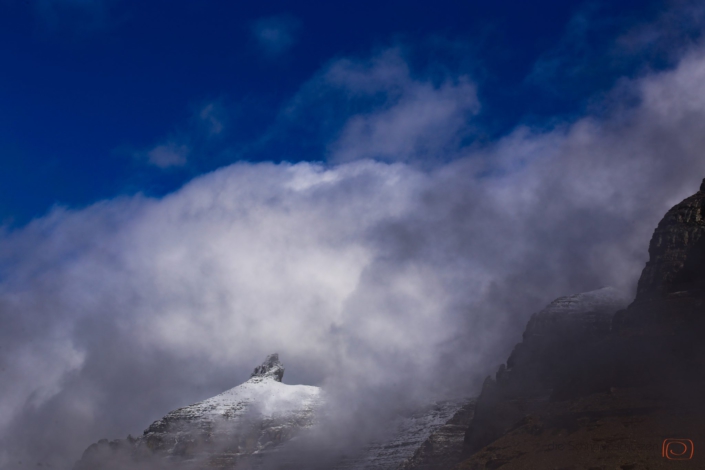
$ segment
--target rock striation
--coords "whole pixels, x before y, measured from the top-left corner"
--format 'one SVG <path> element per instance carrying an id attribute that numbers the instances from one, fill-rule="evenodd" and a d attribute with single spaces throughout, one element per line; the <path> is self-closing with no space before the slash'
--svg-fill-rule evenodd
<path id="1" fill-rule="evenodd" d="M 452 468 L 453 465 L 460 461 L 463 451 L 464 436 L 473 417 L 476 400 L 472 399 L 464 403 L 448 421 L 430 434 L 428 438 L 420 444 L 412 456 L 397 469 L 401 470 L 439 470 Z"/>
<path id="2" fill-rule="evenodd" d="M 627 309 L 615 318 L 615 328 L 622 336 L 645 336 L 681 335 L 689 331 L 705 329 L 704 299 L 705 295 L 705 204 L 705 179 L 699 191 L 670 209 L 658 225 L 649 244 L 649 259 L 639 280 L 636 299 Z"/>
<path id="3" fill-rule="evenodd" d="M 253 467 L 266 455 L 276 451 L 280 445 L 292 439 L 302 430 L 313 426 L 315 410 L 321 405 L 320 388 L 311 386 L 282 384 L 284 368 L 276 353 L 268 356 L 260 366 L 256 367 L 250 379 L 244 383 L 209 399 L 175 410 L 150 425 L 139 438 L 129 437 L 125 440 L 110 441 L 104 440 L 89 447 L 76 465 L 74 470 L 92 470 L 124 468 L 127 463 L 136 468 L 141 465 L 160 468 L 212 468 Z"/>
<path id="4" fill-rule="evenodd" d="M 705 194 L 705 181 L 698 192 L 670 209 L 655 230 L 649 246 L 649 259 L 638 282 L 636 299 L 626 308 L 616 311 L 610 325 L 598 314 L 586 319 L 586 326 L 559 327 L 548 312 L 536 314 L 529 323 L 524 338 L 495 377 L 486 380 L 465 440 L 465 458 L 456 469 L 542 470 L 548 468 L 593 469 L 665 469 L 674 466 L 664 442 L 671 438 L 686 438 L 698 448 L 705 443 L 705 405 L 702 400 L 705 390 L 705 269 L 705 222 L 702 217 Z M 689 465 L 696 467 L 705 465 L 705 455 L 696 451 Z M 546 343 L 545 327 L 561 334 Z"/>
<path id="5" fill-rule="evenodd" d="M 668 211 L 655 230 L 649 245 L 649 259 L 638 282 L 637 293 L 637 301 L 679 291 L 698 289 L 702 291 L 705 269 L 705 179 L 697 193 L 687 198 Z"/>
<path id="6" fill-rule="evenodd" d="M 465 435 L 465 451 L 470 455 L 499 437 L 526 415 L 549 400 L 561 379 L 570 373 L 582 348 L 586 349 L 609 333 L 613 314 L 626 305 L 626 298 L 611 286 L 594 291 L 558 298 L 530 318 L 521 342 L 514 349 L 505 365 L 500 366 L 495 378 L 487 377 L 478 400 L 473 419 Z"/>
<path id="7" fill-rule="evenodd" d="M 600 335 L 608 332 L 611 328 L 612 317 L 616 311 L 624 308 L 627 304 L 627 299 L 623 293 L 612 287 L 606 287 L 593 291 L 561 297 L 555 300 L 542 310 L 532 315 L 526 327 L 523 337 L 525 343 L 535 343 L 544 340 L 551 340 L 561 335 L 583 335 L 587 334 Z"/>
<path id="8" fill-rule="evenodd" d="M 467 425 L 461 422 L 471 412 L 475 401 L 468 399 L 462 400 L 448 400 L 430 404 L 422 407 L 400 420 L 395 429 L 385 438 L 371 443 L 356 455 L 346 458 L 335 466 L 334 470 L 390 470 L 422 468 L 414 465 L 421 464 L 423 459 L 427 462 L 434 458 L 439 461 L 445 459 L 436 455 L 431 456 L 428 452 L 420 454 L 422 447 L 429 451 L 429 446 L 438 445 L 436 449 L 439 453 L 457 447 L 462 448 L 462 436 Z"/>

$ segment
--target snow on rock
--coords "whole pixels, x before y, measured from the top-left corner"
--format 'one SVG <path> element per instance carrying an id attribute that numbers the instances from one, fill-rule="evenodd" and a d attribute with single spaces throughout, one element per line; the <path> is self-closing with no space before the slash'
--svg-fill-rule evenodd
<path id="1" fill-rule="evenodd" d="M 260 457 L 292 438 L 302 429 L 309 428 L 314 424 L 314 411 L 322 402 L 320 388 L 314 386 L 282 384 L 284 368 L 276 354 L 271 354 L 261 365 L 256 367 L 250 379 L 244 383 L 209 399 L 172 411 L 162 418 L 152 423 L 140 438 L 123 441 L 113 447 L 122 449 L 120 454 L 130 453 L 130 458 L 137 461 L 158 458 L 180 464 L 187 462 L 196 463 L 198 468 L 226 468 L 253 456 Z M 86 452 L 76 468 L 93 470 L 112 468 L 105 460 L 111 458 L 109 449 L 94 444 Z"/>
<path id="2" fill-rule="evenodd" d="M 263 363 L 255 368 L 251 376 L 252 379 L 259 378 L 263 379 L 268 378 L 272 378 L 278 382 L 281 382 L 284 374 L 284 366 L 279 360 L 278 354 L 275 353 L 268 356 Z"/>
<path id="3" fill-rule="evenodd" d="M 285 367 L 278 361 L 278 354 L 269 355 L 264 363 L 257 367 L 248 381 L 209 399 L 172 411 L 163 418 L 155 422 L 145 432 L 146 436 L 152 432 L 163 432 L 168 429 L 185 424 L 192 425 L 196 423 L 202 427 L 208 427 L 220 419 L 228 420 L 232 422 L 255 418 L 270 419 L 278 417 L 294 416 L 302 413 L 308 414 L 319 401 L 320 389 L 314 386 L 298 385 L 289 385 L 281 383 Z"/>
<path id="4" fill-rule="evenodd" d="M 421 408 L 411 415 L 402 419 L 398 422 L 395 430 L 389 434 L 387 438 L 372 443 L 356 456 L 347 459 L 336 466 L 334 470 L 395 470 L 406 464 L 415 454 L 422 444 L 426 442 L 430 436 L 443 427 L 470 400 L 453 400 L 438 402 Z"/>
<path id="5" fill-rule="evenodd" d="M 172 411 L 150 425 L 141 437 L 112 441 L 103 440 L 89 447 L 74 470 L 175 469 L 184 470 L 226 468 L 261 469 L 276 462 L 286 464 L 292 456 L 286 453 L 285 442 L 293 442 L 305 430 L 313 428 L 317 422 L 314 413 L 322 413 L 323 400 L 320 387 L 300 385 L 289 385 L 282 383 L 284 368 L 276 354 L 272 354 L 255 369 L 248 381 L 211 398 Z M 385 438 L 372 443 L 356 455 L 345 458 L 333 467 L 337 470 L 395 470 L 412 458 L 423 443 L 428 442 L 433 433 L 443 428 L 468 401 L 442 401 L 425 406 L 408 416 L 400 417 Z M 446 433 L 434 440 L 448 441 Z"/>

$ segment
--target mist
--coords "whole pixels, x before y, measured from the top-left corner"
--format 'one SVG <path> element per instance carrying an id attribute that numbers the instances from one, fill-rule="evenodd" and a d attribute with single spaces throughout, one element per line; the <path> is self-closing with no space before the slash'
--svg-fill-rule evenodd
<path id="1" fill-rule="evenodd" d="M 338 443 L 359 445 L 377 432 L 384 417 L 428 401 L 477 394 L 482 378 L 495 370 L 518 340 L 529 316 L 556 297 L 611 285 L 632 294 L 646 259 L 650 235 L 667 208 L 696 191 L 705 173 L 705 94 L 705 48 L 690 46 L 673 69 L 624 80 L 584 115 L 537 127 L 520 126 L 490 143 L 472 143 L 472 120 L 482 109 L 472 77 L 450 75 L 440 82 L 412 75 L 401 51 L 392 48 L 363 59 L 334 60 L 298 92 L 280 119 L 295 119 L 317 102 L 312 90 L 337 94 L 348 100 L 375 99 L 375 106 L 347 117 L 321 163 L 237 163 L 198 177 L 167 197 L 123 196 L 80 208 L 57 207 L 23 227 L 3 229 L 0 242 L 0 468 L 38 464 L 68 469 L 92 441 L 138 434 L 169 410 L 201 400 L 243 382 L 268 353 L 278 352 L 287 369 L 283 382 L 322 386 L 326 392 Z"/>

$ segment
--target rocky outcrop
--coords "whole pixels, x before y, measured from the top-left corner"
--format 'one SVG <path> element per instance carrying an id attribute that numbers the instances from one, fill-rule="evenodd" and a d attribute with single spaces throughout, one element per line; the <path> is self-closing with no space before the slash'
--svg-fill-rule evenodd
<path id="1" fill-rule="evenodd" d="M 689 197 L 669 210 L 657 226 L 649 245 L 649 259 L 638 282 L 637 293 L 637 301 L 670 293 L 695 289 L 702 290 L 704 286 L 705 274 L 705 207 L 705 179 L 697 193 Z"/>
<path id="2" fill-rule="evenodd" d="M 441 470 L 448 469 L 461 460 L 463 450 L 464 437 L 473 416 L 476 402 L 473 398 L 467 402 L 443 425 L 435 431 L 424 441 L 420 445 L 411 457 L 399 467 L 399 470 Z"/>
<path id="3" fill-rule="evenodd" d="M 279 360 L 278 354 L 275 353 L 268 356 L 262 364 L 256 367 L 251 375 L 251 380 L 254 384 L 255 381 L 260 381 L 264 379 L 270 378 L 278 382 L 282 381 L 285 369 L 283 365 Z"/>
<path id="4" fill-rule="evenodd" d="M 473 400 L 451 400 L 443 401 L 424 406 L 399 421 L 395 429 L 385 438 L 373 442 L 356 455 L 347 458 L 335 466 L 334 470 L 391 470 L 417 468 L 410 463 L 418 453 L 420 448 L 428 446 L 435 436 L 436 441 L 444 439 L 439 433 L 444 429 L 448 432 L 449 423 L 455 419 L 460 421 L 463 417 L 461 410 L 472 410 Z M 448 447 L 452 447 L 452 443 L 448 442 Z M 460 424 L 463 429 L 468 426 Z"/>
<path id="5" fill-rule="evenodd" d="M 486 379 L 477 402 L 474 416 L 465 436 L 465 453 L 472 454 L 502 435 L 518 421 L 548 401 L 562 378 L 569 375 L 580 353 L 609 334 L 612 316 L 627 304 L 624 296 L 614 288 L 608 287 L 599 290 L 558 298 L 530 318 L 521 342 L 515 347 L 506 364 L 500 367 L 494 379 L 490 377 Z"/>
<path id="6" fill-rule="evenodd" d="M 636 299 L 626 308 L 615 313 L 609 329 L 596 316 L 592 326 L 569 328 L 585 332 L 568 341 L 563 338 L 541 345 L 530 331 L 544 326 L 534 317 L 521 344 L 514 350 L 505 368 L 501 368 L 495 379 L 487 379 L 466 437 L 466 458 L 456 469 L 501 468 L 505 470 L 560 468 L 583 469 L 660 469 L 674 466 L 664 442 L 670 438 L 684 438 L 698 447 L 705 444 L 705 406 L 702 401 L 705 384 L 705 224 L 702 218 L 705 190 L 705 181 L 699 192 L 670 209 L 656 229 L 649 245 L 650 258 L 639 280 Z M 689 465 L 696 467 L 705 465 L 705 455 L 696 451 Z"/>
<path id="7" fill-rule="evenodd" d="M 649 259 L 639 280 L 636 299 L 627 309 L 615 318 L 614 327 L 623 336 L 647 336 L 682 335 L 694 331 L 705 331 L 705 236 L 705 180 L 697 193 L 687 198 L 669 210 L 655 230 L 649 245 Z"/>
<path id="8" fill-rule="evenodd" d="M 594 291 L 561 297 L 553 301 L 545 308 L 531 317 L 526 327 L 523 337 L 525 343 L 535 343 L 544 340 L 551 341 L 562 335 L 601 335 L 608 332 L 611 328 L 612 317 L 616 311 L 627 305 L 627 299 L 623 293 L 612 287 L 606 287 Z"/>
<path id="9" fill-rule="evenodd" d="M 276 451 L 281 444 L 291 439 L 303 429 L 310 428 L 314 422 L 314 412 L 321 403 L 319 388 L 305 385 L 287 385 L 282 383 L 284 368 L 276 354 L 271 354 L 255 371 L 247 382 L 206 400 L 173 411 L 150 425 L 141 437 L 112 441 L 100 441 L 87 449 L 82 458 L 75 466 L 75 470 L 94 470 L 118 468 L 136 468 L 140 465 L 161 466 L 168 468 L 231 468 L 236 464 L 250 467 L 269 453 Z"/>
<path id="10" fill-rule="evenodd" d="M 606 339 L 611 333 L 612 320 L 615 314 L 627 305 L 627 299 L 623 293 L 611 287 L 606 287 L 597 290 L 558 298 L 542 310 L 532 315 L 525 330 L 522 342 L 516 345 L 505 365 L 500 366 L 494 381 L 490 378 L 486 383 L 486 387 L 500 386 L 506 393 L 524 396 L 542 396 L 553 393 L 561 380 L 573 371 L 577 360 L 581 360 L 584 353 Z"/>

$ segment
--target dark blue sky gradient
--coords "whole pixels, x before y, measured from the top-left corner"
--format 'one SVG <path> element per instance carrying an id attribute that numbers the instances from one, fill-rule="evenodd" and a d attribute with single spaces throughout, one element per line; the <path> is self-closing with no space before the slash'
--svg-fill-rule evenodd
<path id="1" fill-rule="evenodd" d="M 392 1 L 320 2 L 146 1 L 39 0 L 33 3 L 13 0 L 0 2 L 0 154 L 0 221 L 15 227 L 45 213 L 55 204 L 82 206 L 103 198 L 139 192 L 157 196 L 173 190 L 197 175 L 237 160 L 322 160 L 325 142 L 297 141 L 296 136 L 243 153 L 226 149 L 245 148 L 272 126 L 281 107 L 329 61 L 344 57 L 369 57 L 375 50 L 399 44 L 407 48 L 414 73 L 430 76 L 438 69 L 471 76 L 478 84 L 482 110 L 477 123 L 484 138 L 491 141 L 521 123 L 541 125 L 582 113 L 589 98 L 611 87 L 619 76 L 637 74 L 645 68 L 668 67 L 669 61 L 654 49 L 616 63 L 608 58 L 616 37 L 638 24 L 653 21 L 666 5 L 656 1 L 583 2 L 573 1 Z M 207 102 L 219 102 L 227 131 L 185 167 L 159 169 L 133 156 L 177 134 L 190 134 L 192 116 Z M 255 21 L 274 16 L 288 18 L 299 25 L 292 48 L 275 58 L 264 53 L 250 31 Z M 576 57 L 576 68 L 564 60 L 549 74 L 528 80 L 537 61 L 553 55 Z"/>

